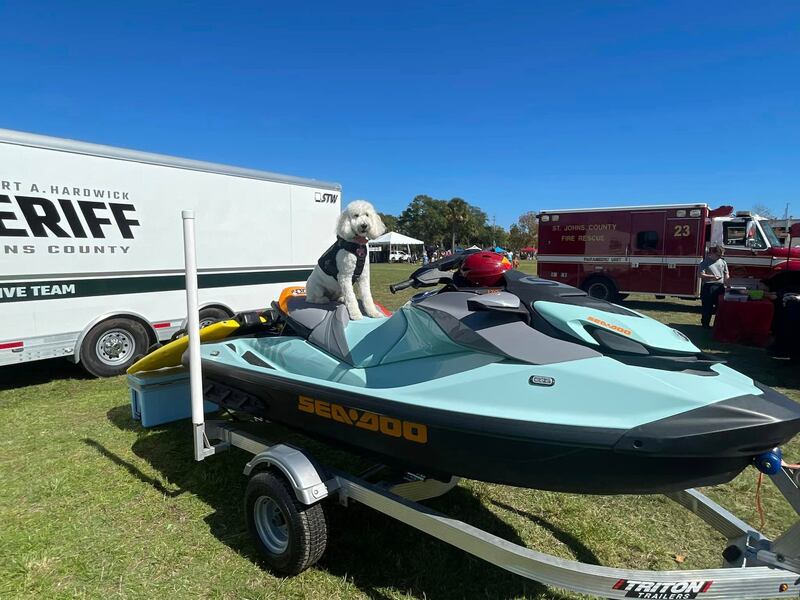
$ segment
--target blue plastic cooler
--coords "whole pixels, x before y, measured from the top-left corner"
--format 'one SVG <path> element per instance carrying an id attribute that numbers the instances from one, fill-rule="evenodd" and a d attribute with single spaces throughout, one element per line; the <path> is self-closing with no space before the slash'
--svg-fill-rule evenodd
<path id="1" fill-rule="evenodd" d="M 151 427 L 191 417 L 191 409 L 189 375 L 189 370 L 183 367 L 175 367 L 128 375 L 128 384 L 130 391 L 132 418 L 136 420 L 140 420 L 143 427 Z M 205 401 L 204 408 L 206 413 L 218 411 L 219 407 L 215 404 Z"/>

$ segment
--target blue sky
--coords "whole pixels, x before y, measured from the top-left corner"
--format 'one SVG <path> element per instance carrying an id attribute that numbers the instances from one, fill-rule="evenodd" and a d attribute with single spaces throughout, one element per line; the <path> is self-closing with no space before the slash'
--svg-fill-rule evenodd
<path id="1" fill-rule="evenodd" d="M 346 199 L 368 198 L 382 211 L 398 214 L 415 194 L 466 198 L 507 226 L 526 210 L 667 202 L 730 203 L 745 210 L 760 202 L 782 216 L 785 202 L 800 216 L 800 2 L 413 2 L 316 3 L 288 2 L 6 2 L 0 3 L 0 127 L 47 134 L 342 182 Z"/>

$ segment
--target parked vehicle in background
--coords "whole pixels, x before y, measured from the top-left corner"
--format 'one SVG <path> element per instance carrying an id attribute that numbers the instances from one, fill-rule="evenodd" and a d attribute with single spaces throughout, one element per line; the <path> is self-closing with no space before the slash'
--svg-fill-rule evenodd
<path id="1" fill-rule="evenodd" d="M 389 262 L 411 262 L 411 256 L 404 251 L 400 250 L 391 251 L 389 257 Z"/>
<path id="2" fill-rule="evenodd" d="M 183 274 L 181 209 L 195 210 L 202 324 L 224 319 L 239 311 L 266 307 L 286 285 L 304 283 L 320 254 L 330 245 L 340 209 L 341 188 L 338 184 L 5 130 L 0 132 L 0 366 L 54 357 L 66 357 L 80 364 L 99 377 L 121 373 L 157 341 L 169 339 L 185 327 L 186 313 Z"/>
<path id="3" fill-rule="evenodd" d="M 722 243 L 726 250 L 725 257 L 733 279 L 764 281 L 773 291 L 800 290 L 800 248 L 783 248 L 768 222 L 758 215 L 747 212 L 734 213 L 732 207 L 724 206 L 711 211 L 707 204 L 683 204 L 589 209 L 547 210 L 539 214 L 538 272 L 540 276 L 582 288 L 594 297 L 615 300 L 629 293 L 647 293 L 695 298 L 699 295 L 700 283 L 696 268 L 710 242 Z"/>

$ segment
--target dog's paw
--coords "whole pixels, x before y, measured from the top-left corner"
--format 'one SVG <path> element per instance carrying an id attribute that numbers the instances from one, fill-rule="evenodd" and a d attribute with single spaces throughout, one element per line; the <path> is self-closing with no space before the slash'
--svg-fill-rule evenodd
<path id="1" fill-rule="evenodd" d="M 373 311 L 367 311 L 367 315 L 372 318 L 384 318 L 386 315 L 377 309 Z"/>
<path id="2" fill-rule="evenodd" d="M 356 312 L 356 313 L 351 312 L 350 314 L 349 312 L 350 320 L 357 321 L 355 320 L 360 320 L 364 317 L 363 316 L 360 312 Z"/>

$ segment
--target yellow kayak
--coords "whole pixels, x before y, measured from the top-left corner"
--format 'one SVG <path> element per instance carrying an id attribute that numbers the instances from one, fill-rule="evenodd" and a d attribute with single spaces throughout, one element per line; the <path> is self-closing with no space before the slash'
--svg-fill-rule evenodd
<path id="1" fill-rule="evenodd" d="M 181 365 L 181 359 L 188 346 L 189 336 L 183 336 L 159 348 L 140 359 L 127 369 L 128 375 L 143 371 L 148 371 Z M 208 325 L 200 330 L 200 338 L 201 342 L 221 340 L 233 334 L 242 326 L 235 318 Z M 301 286 L 293 286 L 284 289 L 281 294 L 277 303 L 278 308 L 285 313 L 288 312 L 287 303 L 291 297 L 305 296 L 305 288 Z M 263 315 L 259 317 L 261 323 L 267 322 Z"/>
<path id="2" fill-rule="evenodd" d="M 140 359 L 127 369 L 128 375 L 143 371 L 149 371 L 167 367 L 180 366 L 183 353 L 188 347 L 189 337 L 186 335 L 170 342 Z M 233 319 L 229 319 L 208 325 L 200 330 L 200 341 L 216 341 L 228 337 L 240 327 L 240 323 Z"/>

